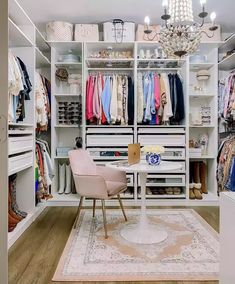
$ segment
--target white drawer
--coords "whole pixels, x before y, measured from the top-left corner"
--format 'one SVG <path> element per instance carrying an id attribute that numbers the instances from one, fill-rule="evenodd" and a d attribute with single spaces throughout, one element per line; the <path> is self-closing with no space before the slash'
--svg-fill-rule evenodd
<path id="1" fill-rule="evenodd" d="M 162 160 L 167 160 L 171 161 L 176 160 L 185 160 L 185 148 L 165 148 L 165 151 L 162 155 L 161 153 Z M 142 154 L 141 157 L 142 160 L 145 160 L 146 155 L 144 154 Z"/>
<path id="2" fill-rule="evenodd" d="M 129 127 L 104 127 L 101 126 L 97 127 L 87 127 L 86 132 L 88 134 L 96 134 L 98 133 L 103 134 L 110 133 L 108 134 L 119 133 L 133 133 L 133 128 Z"/>
<path id="3" fill-rule="evenodd" d="M 11 175 L 27 168 L 33 166 L 33 152 L 28 152 L 30 153 L 27 153 L 11 157 L 9 157 L 8 162 L 8 171 L 9 175 Z"/>
<path id="4" fill-rule="evenodd" d="M 9 155 L 10 155 L 22 152 L 28 151 L 33 149 L 33 136 L 22 136 L 18 137 L 9 137 L 8 143 L 9 149 Z"/>
<path id="5" fill-rule="evenodd" d="M 114 135 L 107 135 L 103 134 L 101 135 L 87 135 L 87 147 L 93 147 L 106 146 L 111 147 L 120 146 L 127 147 L 127 145 L 133 143 L 133 135 L 118 135 L 120 134 Z"/>
<path id="6" fill-rule="evenodd" d="M 165 134 L 169 133 L 174 134 L 185 133 L 185 128 L 181 127 L 155 127 L 157 128 L 153 127 L 139 127 L 138 130 L 138 134 Z"/>
<path id="7" fill-rule="evenodd" d="M 140 146 L 149 145 L 154 145 L 171 146 L 185 147 L 186 145 L 185 139 L 185 135 L 138 135 L 138 142 L 142 145 Z"/>
<path id="8" fill-rule="evenodd" d="M 128 159 L 128 149 L 126 148 L 111 148 L 113 149 L 107 148 L 88 148 L 89 151 L 91 156 L 94 160 L 115 160 Z"/>
<path id="9" fill-rule="evenodd" d="M 147 180 L 146 185 L 149 186 L 160 186 L 164 187 L 171 186 L 185 186 L 185 175 L 174 175 L 150 174 L 147 176 Z M 139 175 L 138 177 L 138 184 L 140 187 Z"/>

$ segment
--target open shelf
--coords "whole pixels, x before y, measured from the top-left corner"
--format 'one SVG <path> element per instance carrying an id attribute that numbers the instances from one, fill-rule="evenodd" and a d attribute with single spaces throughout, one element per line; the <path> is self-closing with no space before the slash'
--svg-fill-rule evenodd
<path id="1" fill-rule="evenodd" d="M 56 61 L 55 66 L 60 67 L 71 69 L 80 69 L 78 70 L 82 69 L 82 63 L 80 62 L 57 62 Z"/>
<path id="2" fill-rule="evenodd" d="M 8 176 L 10 176 L 14 174 L 18 173 L 29 168 L 33 166 L 33 163 L 30 164 L 24 165 L 23 165 L 20 167 L 14 170 L 10 171 L 8 171 Z"/>
<path id="3" fill-rule="evenodd" d="M 217 156 L 209 155 L 203 155 L 200 157 L 188 157 L 192 160 L 204 160 L 204 159 L 206 160 L 209 159 L 207 160 L 211 159 L 215 159 L 216 157 Z"/>
<path id="4" fill-rule="evenodd" d="M 33 124 L 21 123 L 9 123 L 9 126 L 20 127 L 34 127 L 34 125 Z"/>
<path id="5" fill-rule="evenodd" d="M 211 63 L 207 62 L 209 63 L 189 63 L 190 69 L 190 71 L 206 70 L 208 70 L 212 68 L 213 66 L 217 64 L 218 63 Z"/>
<path id="6" fill-rule="evenodd" d="M 218 67 L 219 65 L 219 70 L 225 71 L 229 71 L 235 69 L 235 51 L 234 53 L 229 56 L 228 56 L 219 62 Z"/>
<path id="7" fill-rule="evenodd" d="M 188 127 L 193 128 L 213 128 L 216 126 L 212 125 L 191 125 Z"/>
<path id="8" fill-rule="evenodd" d="M 82 95 L 80 94 L 56 94 L 53 96 L 58 97 L 64 98 L 67 97 L 79 97 Z"/>
<path id="9" fill-rule="evenodd" d="M 235 46 L 235 33 L 233 34 L 222 43 L 219 48 L 219 53 L 227 52 L 228 51 L 232 50 Z"/>
<path id="10" fill-rule="evenodd" d="M 87 58 L 86 61 L 87 67 L 90 68 L 107 68 L 105 69 L 114 68 L 130 68 L 132 67 L 134 62 L 134 58 Z"/>
<path id="11" fill-rule="evenodd" d="M 56 125 L 53 127 L 60 128 L 76 128 L 83 127 L 77 124 L 73 124 L 75 125 Z"/>
<path id="12" fill-rule="evenodd" d="M 32 42 L 20 28 L 9 18 L 9 47 L 29 47 L 33 46 L 33 44 Z"/>
<path id="13" fill-rule="evenodd" d="M 194 99 L 202 99 L 200 98 L 204 99 L 208 99 L 216 97 L 214 96 L 216 95 L 208 94 L 189 94 L 189 98 Z"/>
<path id="14" fill-rule="evenodd" d="M 36 47 L 43 52 L 48 52 L 50 51 L 50 47 L 46 41 L 46 40 L 39 30 L 36 28 L 35 27 L 36 37 Z"/>
<path id="15" fill-rule="evenodd" d="M 181 194 L 173 195 L 165 194 L 159 195 L 154 194 L 150 195 L 146 195 L 146 199 L 184 199 L 186 198 L 186 194 Z M 141 197 L 139 194 L 138 196 L 139 200 Z"/>
<path id="16" fill-rule="evenodd" d="M 38 47 L 35 47 L 36 55 L 35 54 L 36 58 L 36 68 L 45 68 L 45 67 L 49 68 L 51 65 L 51 63 L 49 59 L 40 51 Z"/>
<path id="17" fill-rule="evenodd" d="M 184 65 L 186 61 L 182 59 L 137 59 L 137 64 L 138 68 L 180 68 Z"/>
<path id="18" fill-rule="evenodd" d="M 69 157 L 67 156 L 55 156 L 54 159 L 69 159 Z"/>

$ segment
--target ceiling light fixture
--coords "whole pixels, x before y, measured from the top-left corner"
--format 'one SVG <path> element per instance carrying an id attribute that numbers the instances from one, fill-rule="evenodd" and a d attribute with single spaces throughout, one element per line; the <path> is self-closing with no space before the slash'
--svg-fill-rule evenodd
<path id="1" fill-rule="evenodd" d="M 209 15 L 205 10 L 206 0 L 200 0 L 200 2 L 202 9 L 198 16 L 202 19 L 201 23 L 195 22 L 193 16 L 192 4 L 192 0 L 162 0 L 162 5 L 164 10 L 164 14 L 160 18 L 165 21 L 165 25 L 161 29 L 159 36 L 159 41 L 164 51 L 168 57 L 174 57 L 176 56 L 181 57 L 187 55 L 196 51 L 200 43 L 202 33 L 204 33 L 210 38 L 214 36 L 214 31 L 218 28 L 215 24 L 216 14 L 215 12 L 210 13 L 210 17 L 212 24 L 209 30 L 213 33 L 209 35 L 204 31 L 201 30 L 205 22 L 205 18 Z M 145 29 L 144 31 L 147 35 L 149 40 L 153 40 L 156 36 L 157 33 L 151 30 L 150 24 L 150 20 L 149 16 L 146 16 L 144 22 L 145 20 Z M 154 36 L 149 37 L 154 33 Z"/>

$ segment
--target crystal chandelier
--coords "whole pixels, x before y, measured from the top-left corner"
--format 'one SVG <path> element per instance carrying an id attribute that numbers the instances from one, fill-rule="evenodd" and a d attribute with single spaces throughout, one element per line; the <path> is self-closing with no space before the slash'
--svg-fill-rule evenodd
<path id="1" fill-rule="evenodd" d="M 211 13 L 210 17 L 212 22 L 212 26 L 208 29 L 213 33 L 210 35 L 200 29 L 204 26 L 204 21 L 208 14 L 205 9 L 206 0 L 200 0 L 202 8 L 202 12 L 198 16 L 203 20 L 200 24 L 194 21 L 193 15 L 192 4 L 192 0 L 168 0 L 163 0 L 162 5 L 164 9 L 164 13 L 160 18 L 165 21 L 165 25 L 161 27 L 160 33 L 158 33 L 159 37 L 159 41 L 161 45 L 163 50 L 167 55 L 169 57 L 181 57 L 196 51 L 200 43 L 202 33 L 206 33 L 206 35 L 210 38 L 214 36 L 214 31 L 218 28 L 215 25 L 215 20 L 216 16 L 215 12 Z M 148 35 L 148 39 L 151 40 L 149 37 L 153 32 L 150 27 L 150 19 L 147 15 L 145 18 L 145 28 L 144 32 Z M 154 36 L 152 39 L 156 36 L 156 32 Z"/>

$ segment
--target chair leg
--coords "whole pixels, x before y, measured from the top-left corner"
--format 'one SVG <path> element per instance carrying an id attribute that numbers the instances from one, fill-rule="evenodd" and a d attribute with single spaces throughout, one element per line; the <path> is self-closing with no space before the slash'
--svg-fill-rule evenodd
<path id="1" fill-rule="evenodd" d="M 84 199 L 84 197 L 80 197 L 80 200 L 77 212 L 77 214 L 74 224 L 74 230 L 77 226 L 77 225 L 80 214 L 82 208 L 82 204 Z"/>
<path id="2" fill-rule="evenodd" d="M 93 199 L 93 219 L 95 216 L 96 202 L 96 199 Z"/>
<path id="3" fill-rule="evenodd" d="M 119 193 L 117 196 L 119 201 L 122 212 L 124 217 L 125 221 L 127 221 L 127 219 L 124 209 L 123 204 Z"/>
<path id="4" fill-rule="evenodd" d="M 103 200 L 101 200 L 102 206 L 103 220 L 104 224 L 105 238 L 106 240 L 108 238 L 107 229 L 106 213 L 105 202 L 104 200 Z"/>

